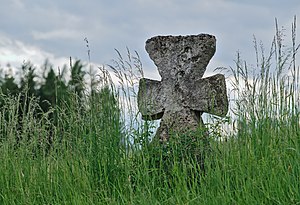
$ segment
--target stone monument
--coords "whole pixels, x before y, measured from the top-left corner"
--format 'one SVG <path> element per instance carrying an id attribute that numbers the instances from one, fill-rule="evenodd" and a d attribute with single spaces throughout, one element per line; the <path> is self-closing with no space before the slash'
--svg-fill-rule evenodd
<path id="1" fill-rule="evenodd" d="M 218 74 L 206 78 L 202 78 L 209 62 L 216 50 L 216 40 L 214 36 L 206 34 L 199 35 L 179 36 L 156 36 L 146 41 L 146 50 L 157 67 L 162 79 L 159 81 L 143 78 L 139 81 L 138 104 L 138 108 L 142 115 L 142 119 L 153 120 L 161 119 L 160 126 L 157 131 L 156 136 L 163 142 L 168 140 L 172 131 L 183 133 L 191 130 L 195 130 L 200 126 L 204 126 L 201 116 L 204 112 L 220 116 L 225 116 L 228 110 L 228 102 L 224 75 Z"/>

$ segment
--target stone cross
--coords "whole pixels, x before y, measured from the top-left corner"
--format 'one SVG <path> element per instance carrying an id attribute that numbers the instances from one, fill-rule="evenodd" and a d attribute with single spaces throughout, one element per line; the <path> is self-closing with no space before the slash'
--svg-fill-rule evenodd
<path id="1" fill-rule="evenodd" d="M 203 112 L 221 116 L 225 116 L 228 110 L 228 102 L 224 75 L 219 74 L 206 78 L 202 78 L 209 62 L 216 50 L 216 40 L 214 36 L 206 34 L 182 36 L 157 36 L 147 40 L 145 48 L 149 55 L 156 65 L 161 76 L 161 81 L 142 78 L 139 83 L 138 102 L 138 107 L 142 115 L 142 119 L 152 120 L 161 119 L 160 126 L 157 131 L 156 135 L 162 141 L 167 141 L 172 131 L 184 133 L 189 130 L 195 130 L 200 126 L 204 126 L 201 116 Z"/>

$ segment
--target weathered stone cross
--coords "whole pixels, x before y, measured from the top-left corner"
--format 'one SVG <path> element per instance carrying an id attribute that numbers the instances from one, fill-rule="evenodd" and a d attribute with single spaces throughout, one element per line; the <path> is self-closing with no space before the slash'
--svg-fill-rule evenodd
<path id="1" fill-rule="evenodd" d="M 214 36 L 206 34 L 183 36 L 158 36 L 147 40 L 145 48 L 149 55 L 156 65 L 163 80 L 159 81 L 144 78 L 140 80 L 139 84 L 138 101 L 138 106 L 142 115 L 142 119 L 154 120 L 162 118 L 156 134 L 162 142 L 168 140 L 171 131 L 176 131 L 183 132 L 196 129 L 200 126 L 204 126 L 201 116 L 203 112 L 205 112 L 221 116 L 225 116 L 228 110 L 228 102 L 224 75 L 219 74 L 206 78 L 202 78 L 209 62 L 215 52 L 216 44 L 216 40 Z"/>

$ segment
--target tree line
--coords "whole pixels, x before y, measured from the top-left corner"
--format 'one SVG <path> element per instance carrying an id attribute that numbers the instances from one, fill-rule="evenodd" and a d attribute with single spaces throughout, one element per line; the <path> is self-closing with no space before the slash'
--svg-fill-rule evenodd
<path id="1" fill-rule="evenodd" d="M 26 106 L 32 98 L 36 98 L 41 112 L 35 114 L 37 115 L 48 112 L 52 108 L 59 106 L 63 103 L 68 103 L 72 94 L 76 94 L 79 98 L 83 96 L 85 87 L 84 86 L 84 76 L 87 74 L 84 70 L 84 65 L 78 60 L 73 64 L 75 65 L 70 64 L 70 69 L 71 73 L 69 82 L 66 81 L 66 74 L 67 66 L 64 66 L 61 73 L 56 74 L 54 70 L 53 65 L 46 60 L 44 64 L 41 68 L 42 76 L 37 75 L 38 68 L 29 62 L 23 63 L 19 70 L 19 82 L 17 82 L 16 76 L 14 76 L 10 73 L 6 73 L 0 77 L 1 100 L 0 107 L 4 107 L 6 97 L 15 97 L 19 96 L 20 115 L 27 111 Z M 1 67 L 1 71 L 6 70 Z"/>
<path id="2" fill-rule="evenodd" d="M 16 127 L 14 135 L 16 146 L 24 137 L 30 139 L 23 134 L 30 135 L 30 131 L 25 132 L 24 124 L 28 123 L 28 115 L 32 116 L 31 120 L 43 120 L 47 131 L 46 142 L 48 149 L 52 146 L 54 138 L 58 139 L 63 136 L 64 130 L 68 129 L 68 125 L 63 125 L 65 120 L 75 115 L 86 115 L 94 109 L 95 105 L 100 103 L 102 107 L 100 110 L 105 106 L 104 99 L 109 99 L 108 105 L 117 112 L 119 112 L 117 102 L 112 90 L 107 83 L 105 87 L 90 74 L 90 87 L 87 88 L 85 80 L 88 74 L 86 67 L 79 59 L 73 63 L 70 58 L 70 67 L 64 66 L 57 74 L 54 70 L 53 65 L 46 60 L 42 67 L 38 68 L 29 62 L 23 64 L 18 70 L 18 75 L 13 75 L 6 70 L 6 74 L 3 74 L 4 68 L 0 68 L 0 120 L 2 125 L 9 122 L 13 118 Z M 7 126 L 3 126 L 0 130 L 0 143 L 9 135 Z M 14 109 L 8 106 L 8 99 L 13 99 Z M 88 115 L 84 117 L 88 120 Z M 34 103 L 34 109 L 31 107 Z M 89 90 L 88 94 L 85 92 Z"/>

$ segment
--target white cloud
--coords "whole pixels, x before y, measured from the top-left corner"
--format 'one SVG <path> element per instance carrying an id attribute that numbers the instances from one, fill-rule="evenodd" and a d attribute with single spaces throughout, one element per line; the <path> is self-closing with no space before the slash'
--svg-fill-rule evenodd
<path id="1" fill-rule="evenodd" d="M 58 69 L 62 69 L 64 65 L 69 65 L 69 57 L 59 57 L 52 53 L 44 50 L 36 46 L 28 44 L 18 40 L 12 39 L 0 33 L 0 68 L 4 69 L 4 73 L 10 72 L 14 73 L 18 73 L 20 68 L 23 63 L 27 62 L 31 63 L 39 69 L 45 62 L 46 59 L 52 64 L 55 71 L 58 72 Z M 91 68 L 96 75 L 101 74 L 101 72 L 99 68 L 104 66 L 100 64 L 91 62 L 91 63 L 82 61 L 83 65 L 87 65 L 87 69 Z M 110 70 L 108 74 L 110 74 L 114 83 L 117 84 L 119 79 L 115 77 L 115 76 Z M 10 66 L 7 71 L 4 67 L 9 64 Z M 44 71 L 38 69 L 38 74 L 40 74 Z M 65 76 L 67 81 L 69 80 L 69 76 Z M 76 59 L 73 59 L 73 64 Z"/>
<path id="2" fill-rule="evenodd" d="M 2 66 L 6 64 L 10 64 L 13 68 L 17 68 L 21 66 L 22 64 L 23 63 L 29 61 L 35 65 L 38 66 L 42 65 L 45 61 L 47 59 L 53 64 L 58 66 L 62 66 L 68 62 L 68 58 L 60 57 L 55 56 L 54 54 L 43 50 L 36 46 L 30 45 L 18 40 L 12 39 L 2 34 L 0 34 L 0 63 Z"/>

